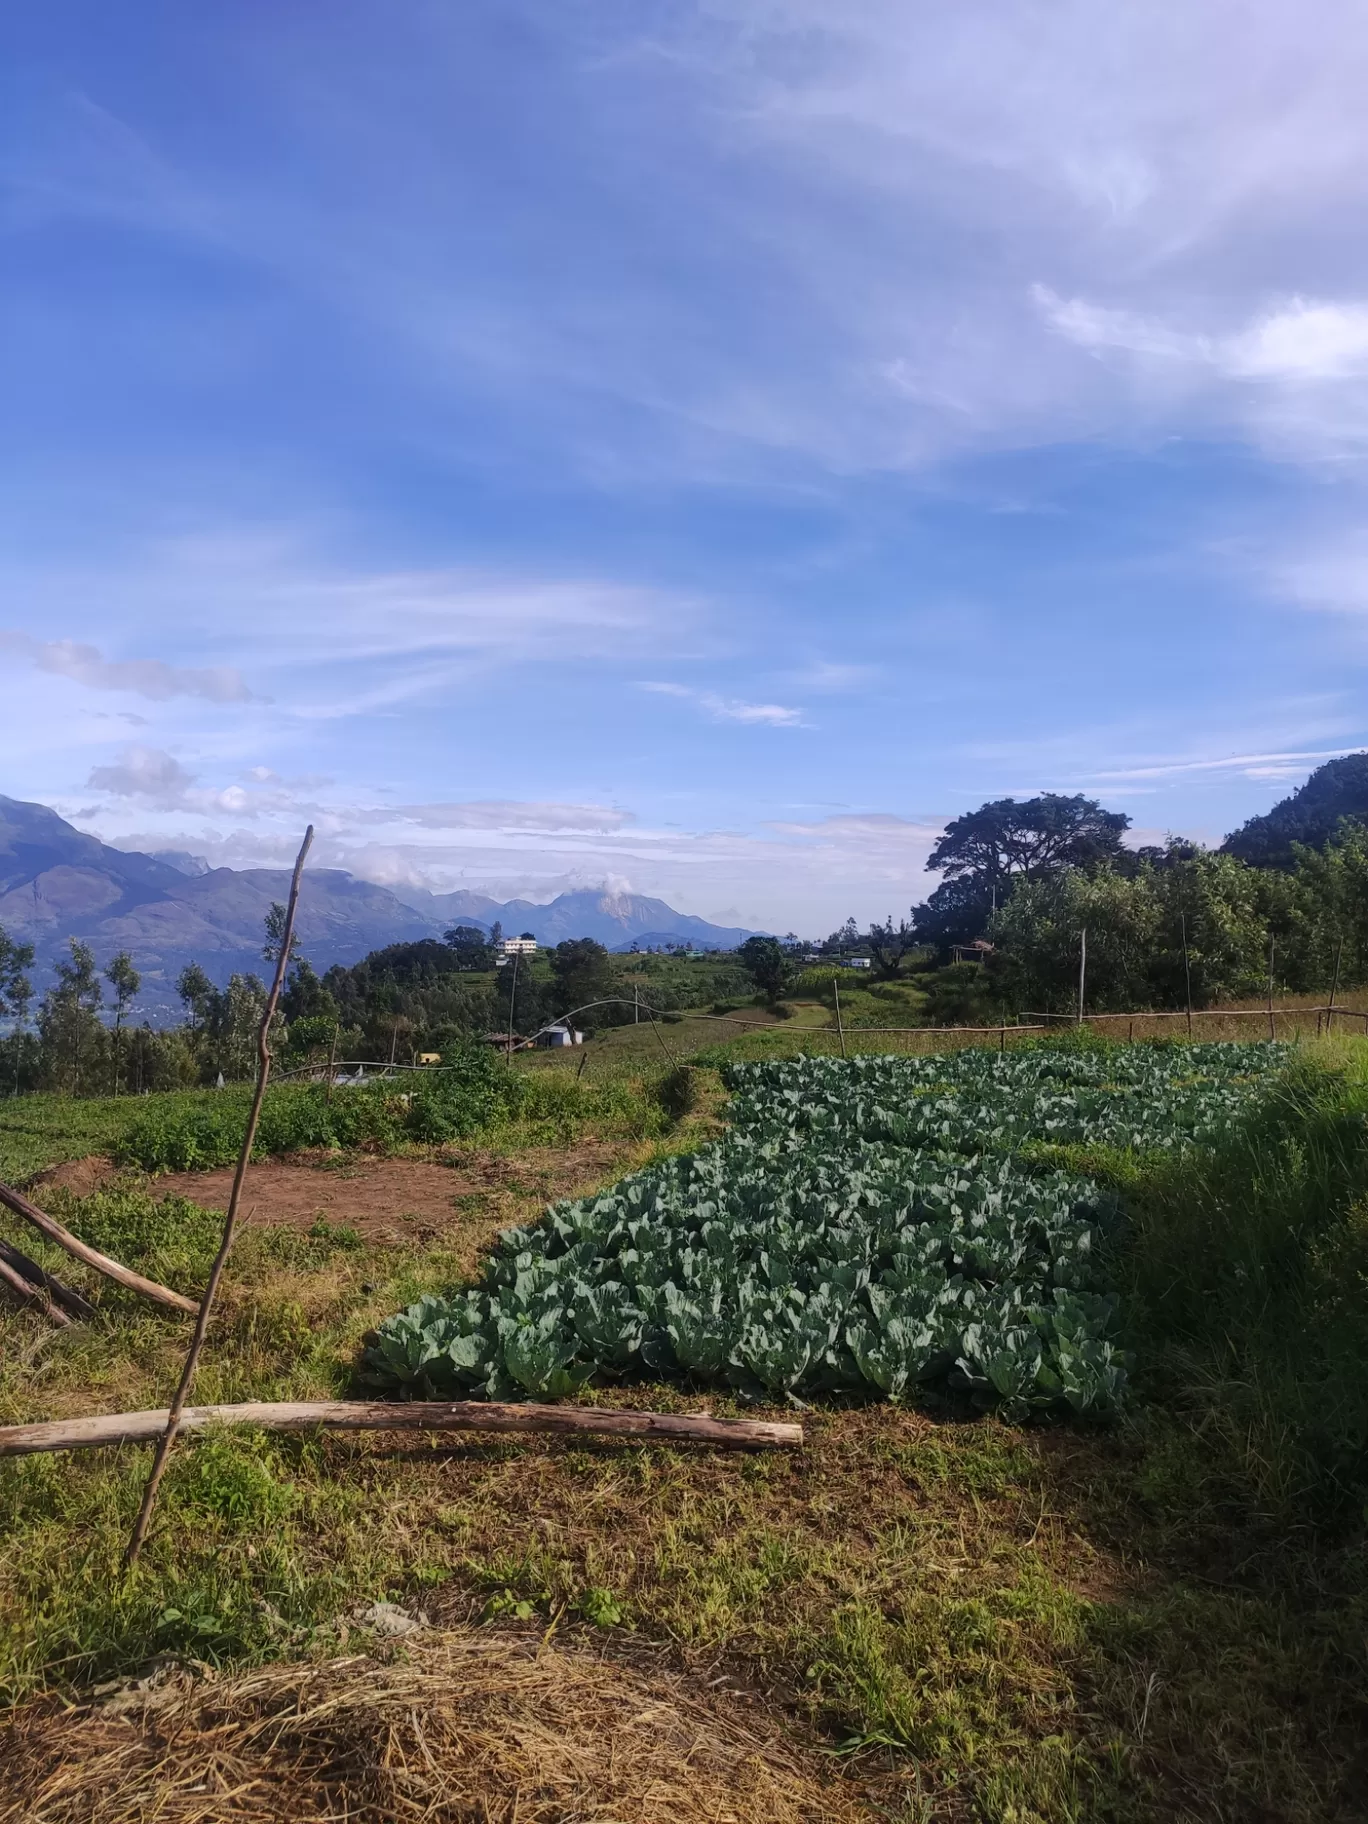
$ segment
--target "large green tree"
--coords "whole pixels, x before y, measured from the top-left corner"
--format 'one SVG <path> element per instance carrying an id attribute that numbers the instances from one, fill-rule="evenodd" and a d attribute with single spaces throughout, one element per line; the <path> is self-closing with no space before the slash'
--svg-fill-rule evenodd
<path id="1" fill-rule="evenodd" d="M 552 1009 L 557 1016 L 581 1008 L 588 1010 L 575 1016 L 575 1025 L 589 1031 L 622 1022 L 624 1009 L 618 1005 L 592 1006 L 595 1002 L 616 1001 L 622 991 L 609 953 L 603 945 L 590 938 L 561 942 L 551 951 Z"/>
<path id="2" fill-rule="evenodd" d="M 74 938 L 69 941 L 69 957 L 55 964 L 56 981 L 44 998 L 39 1020 L 46 1067 L 56 1088 L 77 1094 L 96 1085 L 107 1046 L 107 1035 L 97 1016 L 103 996 L 94 955 L 89 946 Z"/>
<path id="3" fill-rule="evenodd" d="M 113 957 L 103 973 L 114 992 L 115 1002 L 114 1049 L 114 1091 L 117 1096 L 120 1090 L 123 1059 L 123 1028 L 127 1013 L 141 986 L 141 978 L 128 951 L 121 951 Z"/>
<path id="4" fill-rule="evenodd" d="M 772 1006 L 779 1001 L 791 981 L 794 968 L 793 959 L 777 938 L 770 936 L 753 936 L 745 941 L 737 950 L 737 958 L 750 976 L 759 991 Z"/>
<path id="5" fill-rule="evenodd" d="M 1075 868 L 1091 868 L 1115 862 L 1123 855 L 1122 838 L 1131 821 L 1125 814 L 1107 811 L 1096 801 L 1082 795 L 1044 794 L 1020 801 L 1010 797 L 988 802 L 950 822 L 933 847 L 926 867 L 942 875 L 942 883 L 913 914 L 916 939 L 944 949 L 982 935 L 994 912 L 1005 904 L 1019 882 L 1039 880 Z"/>

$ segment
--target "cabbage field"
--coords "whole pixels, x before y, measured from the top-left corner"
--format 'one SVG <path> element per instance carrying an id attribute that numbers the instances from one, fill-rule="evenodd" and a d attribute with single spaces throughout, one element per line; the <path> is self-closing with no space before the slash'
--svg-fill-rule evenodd
<path id="1" fill-rule="evenodd" d="M 1095 1181 L 1052 1168 L 1021 1150 L 1034 1142 L 1153 1151 L 1203 1145 L 1228 1128 L 1260 1085 L 1285 1062 L 1286 1048 L 1261 1043 L 1085 1050 L 1039 1048 L 1006 1055 L 976 1050 L 931 1057 L 801 1058 L 730 1067 L 730 1131 L 713 1146 L 656 1164 L 597 1196 L 553 1206 L 539 1225 L 505 1232 L 477 1287 L 424 1299 L 382 1326 L 365 1357 L 369 1384 L 407 1397 L 560 1397 L 584 1385 L 634 1377 L 727 1387 L 746 1397 L 797 1400 L 826 1394 L 955 1395 L 1017 1415 L 1050 1409 L 1105 1417 L 1123 1397 L 1126 1361 L 1115 1340 L 1116 1301 L 1108 1286 L 1107 1241 L 1122 1212 Z"/>

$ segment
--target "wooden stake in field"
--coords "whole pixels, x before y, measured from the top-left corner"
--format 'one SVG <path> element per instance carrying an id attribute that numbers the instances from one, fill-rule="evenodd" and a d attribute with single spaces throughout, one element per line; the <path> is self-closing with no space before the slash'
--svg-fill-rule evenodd
<path id="1" fill-rule="evenodd" d="M 1273 933 L 1269 933 L 1269 952 L 1267 994 L 1267 1004 L 1270 1042 L 1276 1039 L 1275 1019 L 1273 1002 L 1274 994 L 1274 974 L 1275 940 Z"/>
<path id="2" fill-rule="evenodd" d="M 839 992 L 839 982 L 833 978 L 833 988 L 835 1000 L 835 1014 L 841 1054 L 844 1060 L 847 1056 L 847 1052 L 840 1005 Z"/>
<path id="3" fill-rule="evenodd" d="M 1081 931 L 1077 1018 L 1075 1024 L 1082 1026 L 1084 1014 L 1087 955 L 1087 932 L 1085 926 Z"/>
<path id="4" fill-rule="evenodd" d="M 136 1564 L 149 1529 L 160 1483 L 193 1385 L 217 1290 L 231 1252 L 246 1173 L 255 1138 L 271 1064 L 269 1037 L 289 960 L 303 868 L 314 834 L 312 824 L 306 830 L 295 865 L 280 941 L 274 979 L 258 1032 L 258 1070 L 254 1094 L 233 1181 L 219 1248 L 211 1269 L 180 1378 L 148 1477 L 141 1506 L 125 1555 L 125 1568 L 132 1569 Z"/>
<path id="5" fill-rule="evenodd" d="M 1190 1041 L 1193 1035 L 1192 1018 L 1192 999 L 1189 950 L 1187 937 L 1185 912 L 1180 912 L 1182 935 L 1182 943 L 1185 972 L 1187 1032 Z"/>
<path id="6" fill-rule="evenodd" d="M 1332 1029 L 1335 1000 L 1340 974 L 1343 941 L 1342 934 L 1338 937 L 1331 990 L 1327 1009 L 1325 1030 L 1328 1035 Z"/>

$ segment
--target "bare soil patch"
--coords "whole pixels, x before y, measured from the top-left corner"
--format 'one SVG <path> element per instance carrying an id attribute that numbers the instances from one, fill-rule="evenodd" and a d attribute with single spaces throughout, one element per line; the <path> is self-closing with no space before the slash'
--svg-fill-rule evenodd
<path id="1" fill-rule="evenodd" d="M 29 1187 L 31 1194 L 46 1188 L 59 1188 L 77 1196 L 86 1196 L 98 1191 L 117 1175 L 118 1169 L 112 1160 L 102 1155 L 91 1155 L 86 1157 L 64 1162 L 39 1173 L 31 1182 Z"/>
<path id="2" fill-rule="evenodd" d="M 582 1650 L 553 1647 L 541 1639 L 484 1629 L 408 1639 L 401 1649 L 324 1662 L 273 1667 L 234 1677 L 152 1679 L 74 1711 L 52 1698 L 27 1707 L 0 1731 L 0 1758 L 7 1769 L 0 1824 L 41 1817 L 48 1824 L 221 1824 L 275 1821 L 437 1819 L 485 1824 L 590 1824 L 853 1824 L 864 1812 L 755 1705 L 701 1690 L 658 1670 L 649 1673 Z"/>
<path id="3" fill-rule="evenodd" d="M 513 1157 L 477 1149 L 455 1149 L 429 1159 L 325 1155 L 262 1162 L 250 1168 L 244 1195 L 248 1221 L 306 1231 L 319 1220 L 353 1229 L 366 1241 L 386 1243 L 428 1243 L 459 1229 L 516 1223 L 558 1198 L 586 1193 L 629 1169 L 643 1149 L 623 1142 L 583 1142 L 561 1148 L 528 1148 Z M 157 1193 L 180 1195 L 206 1208 L 225 1209 L 233 1181 L 231 1168 L 203 1172 L 165 1174 L 152 1181 Z"/>

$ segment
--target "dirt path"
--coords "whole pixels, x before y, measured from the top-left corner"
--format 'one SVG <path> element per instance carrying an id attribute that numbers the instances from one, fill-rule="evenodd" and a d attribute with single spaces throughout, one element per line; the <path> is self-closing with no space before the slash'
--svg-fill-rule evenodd
<path id="1" fill-rule="evenodd" d="M 307 1230 L 318 1220 L 351 1228 L 369 1242 L 426 1242 L 468 1224 L 506 1226 L 526 1219 L 557 1198 L 585 1194 L 631 1170 L 644 1149 L 624 1142 L 584 1142 L 563 1148 L 529 1148 L 512 1157 L 474 1149 L 455 1149 L 428 1159 L 319 1156 L 269 1161 L 251 1166 L 244 1200 L 250 1222 Z M 231 1167 L 212 1171 L 164 1174 L 148 1181 L 157 1195 L 179 1195 L 207 1208 L 226 1209 L 233 1176 Z M 85 1195 L 113 1173 L 107 1162 L 87 1160 L 56 1168 L 43 1179 Z"/>

